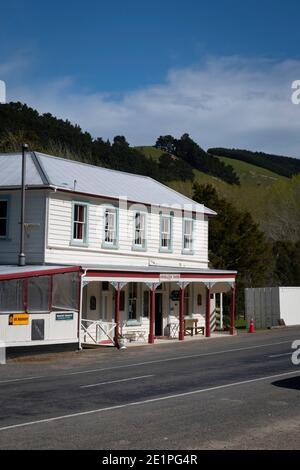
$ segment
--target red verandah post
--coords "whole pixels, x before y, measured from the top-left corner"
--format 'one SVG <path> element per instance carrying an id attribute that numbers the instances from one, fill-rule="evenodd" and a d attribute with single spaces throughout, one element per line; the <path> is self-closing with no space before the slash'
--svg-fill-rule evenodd
<path id="1" fill-rule="evenodd" d="M 120 284 L 118 281 L 116 290 L 115 309 L 115 337 L 114 339 L 117 346 L 118 344 L 119 339 L 119 335 L 120 315 Z"/>
<path id="2" fill-rule="evenodd" d="M 211 302 L 211 298 L 210 300 L 211 295 L 211 291 L 210 287 L 207 287 L 206 296 L 206 329 L 205 327 L 206 332 L 205 336 L 208 337 L 212 336 L 211 335 L 210 324 L 210 318 Z"/>
<path id="3" fill-rule="evenodd" d="M 231 316 L 230 331 L 230 335 L 234 335 L 235 333 L 235 310 L 236 292 L 236 288 L 235 283 L 231 289 Z"/>
<path id="4" fill-rule="evenodd" d="M 148 342 L 149 344 L 153 344 L 154 342 L 154 330 L 155 310 L 155 285 L 153 284 L 151 288 L 151 307 L 149 323 L 149 335 Z"/>
<path id="5" fill-rule="evenodd" d="M 180 299 L 179 318 L 179 340 L 182 341 L 184 340 L 184 289 L 185 291 L 184 286 L 181 286 L 180 291 Z"/>

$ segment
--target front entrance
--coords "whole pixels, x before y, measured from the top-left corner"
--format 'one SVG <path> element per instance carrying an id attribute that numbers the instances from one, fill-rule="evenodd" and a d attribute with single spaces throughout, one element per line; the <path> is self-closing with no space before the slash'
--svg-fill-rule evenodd
<path id="1" fill-rule="evenodd" d="M 102 321 L 108 321 L 108 317 L 109 301 L 109 293 L 105 291 L 102 291 L 102 304 L 101 313 L 100 317 Z"/>
<path id="2" fill-rule="evenodd" d="M 163 335 L 163 324 L 162 326 L 163 320 L 163 295 L 160 293 L 156 293 L 155 296 L 155 337 L 159 337 Z"/>

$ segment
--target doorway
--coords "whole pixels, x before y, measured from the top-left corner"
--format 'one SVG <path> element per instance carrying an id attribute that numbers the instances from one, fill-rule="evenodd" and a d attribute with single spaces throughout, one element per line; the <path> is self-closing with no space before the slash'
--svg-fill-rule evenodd
<path id="1" fill-rule="evenodd" d="M 156 293 L 155 296 L 155 337 L 159 337 L 163 335 L 163 324 L 162 326 L 163 320 L 163 297 L 162 293 Z"/>
<path id="2" fill-rule="evenodd" d="M 100 307 L 99 303 L 100 297 L 99 283 L 97 282 L 91 282 L 86 286 L 84 287 L 85 291 L 85 306 L 86 304 L 84 318 L 95 321 L 99 320 L 100 311 Z"/>
<path id="3" fill-rule="evenodd" d="M 105 291 L 103 292 L 102 290 L 102 306 L 101 313 L 100 317 L 102 321 L 108 321 L 108 317 L 109 299 L 109 293 Z"/>

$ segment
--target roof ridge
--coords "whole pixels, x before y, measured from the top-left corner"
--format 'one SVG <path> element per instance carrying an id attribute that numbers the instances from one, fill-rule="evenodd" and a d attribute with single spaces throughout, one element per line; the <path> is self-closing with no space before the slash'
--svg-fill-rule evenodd
<path id="1" fill-rule="evenodd" d="M 35 151 L 31 151 L 30 154 L 33 162 L 42 180 L 43 184 L 50 186 L 51 183 L 47 174 L 43 166 L 39 160 L 38 156 L 37 156 Z"/>
<path id="2" fill-rule="evenodd" d="M 153 179 L 154 181 L 158 181 L 146 175 L 143 175 L 120 170 L 116 170 L 111 168 L 104 167 L 99 165 L 94 165 L 90 163 L 83 162 L 75 160 L 48 154 L 46 154 L 42 152 L 33 152 L 39 156 L 46 157 L 54 159 L 62 160 L 67 162 L 72 163 L 79 165 L 90 166 L 88 167 L 96 168 L 107 171 L 112 172 L 124 174 L 135 177 Z"/>
<path id="3" fill-rule="evenodd" d="M 183 209 L 184 205 L 187 212 L 194 211 L 210 215 L 214 215 L 217 213 L 208 208 L 203 204 L 194 200 L 152 177 L 148 176 L 111 169 L 56 156 L 34 151 L 29 151 L 30 163 L 32 166 L 32 177 L 30 185 L 36 185 L 51 188 L 52 186 L 62 190 L 67 190 L 73 193 L 79 193 L 112 198 L 116 200 L 120 198 L 119 192 L 123 190 L 129 200 L 146 204 L 153 204 L 160 207 L 177 208 Z M 0 153 L 0 158 L 7 157 L 10 161 L 10 154 L 18 169 L 20 164 L 21 152 L 15 152 L 13 153 Z M 79 184 L 82 178 L 82 185 L 72 189 L 72 177 L 77 178 Z M 99 195 L 98 181 L 101 181 L 103 193 Z M 15 180 L 12 176 L 11 181 L 12 186 L 16 185 Z M 96 182 L 93 185 L 91 179 Z M 62 182 L 67 180 L 67 184 Z M 65 166 L 69 163 L 69 167 Z"/>
<path id="4" fill-rule="evenodd" d="M 205 211 L 205 209 L 209 211 L 213 214 L 216 212 L 208 208 L 202 203 L 197 202 L 185 195 L 180 193 L 174 189 L 170 187 L 150 176 L 137 174 L 113 169 L 95 165 L 66 158 L 47 154 L 40 152 L 33 152 L 36 154 L 50 158 L 55 159 L 66 161 L 70 163 L 75 163 L 79 165 L 90 166 L 88 167 L 97 168 L 111 172 L 124 174 L 128 175 L 132 177 L 147 178 L 151 180 L 160 185 L 166 189 L 176 194 L 180 194 L 181 197 L 190 202 L 196 204 L 201 205 Z"/>

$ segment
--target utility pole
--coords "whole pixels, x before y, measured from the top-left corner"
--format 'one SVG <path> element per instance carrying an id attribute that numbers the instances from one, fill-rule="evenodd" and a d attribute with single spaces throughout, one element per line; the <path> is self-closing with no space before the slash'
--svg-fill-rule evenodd
<path id="1" fill-rule="evenodd" d="M 25 202 L 26 180 L 26 154 L 28 151 L 28 145 L 23 143 L 22 148 L 22 178 L 21 201 L 21 210 L 20 233 L 20 249 L 18 262 L 19 266 L 25 266 L 26 262 L 26 259 L 24 251 L 24 240 L 25 218 Z"/>

